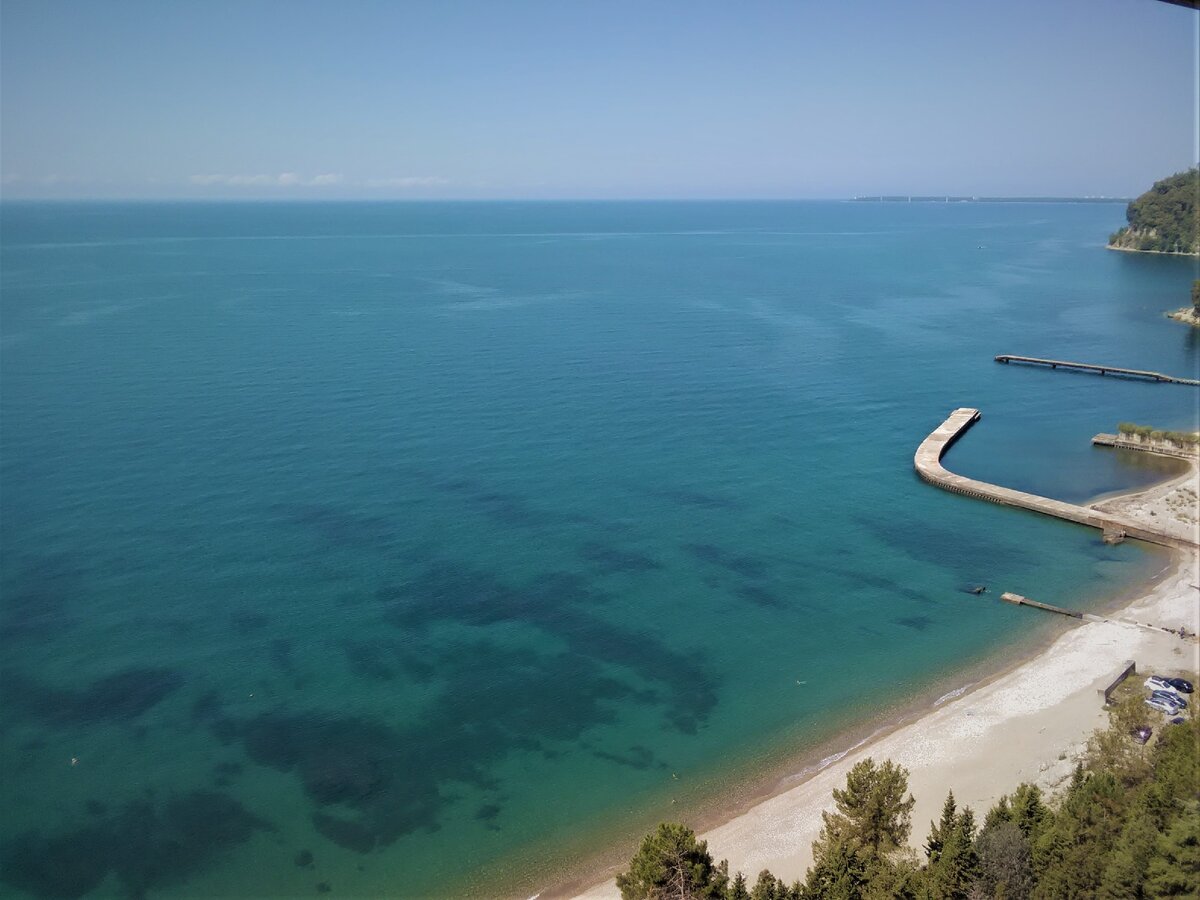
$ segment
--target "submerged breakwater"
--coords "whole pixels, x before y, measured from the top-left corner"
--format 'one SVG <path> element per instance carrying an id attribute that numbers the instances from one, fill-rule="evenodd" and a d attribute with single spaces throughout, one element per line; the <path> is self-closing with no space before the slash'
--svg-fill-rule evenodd
<path id="1" fill-rule="evenodd" d="M 1109 547 L 1084 530 L 928 489 L 911 471 L 911 453 L 930 423 L 967 399 L 990 414 L 953 453 L 962 474 L 1070 502 L 1160 477 L 1145 454 L 1093 450 L 1090 436 L 1120 420 L 1195 430 L 1190 392 L 1100 378 L 1056 378 L 991 362 L 999 348 L 1194 374 L 1198 350 L 1189 333 L 1138 305 L 1173 306 L 1192 278 L 1186 262 L 1103 252 L 1103 238 L 1124 215 L 1121 205 L 778 203 L 447 204 L 6 204 L 0 223 L 0 691 L 0 878 L 13 896 L 314 894 L 407 895 L 534 890 L 603 842 L 636 841 L 644 824 L 709 805 L 730 784 L 854 727 L 1036 632 L 1034 617 L 963 592 L 964 584 L 1003 583 L 1086 610 L 1144 578 L 1158 563 L 1133 545 Z"/>

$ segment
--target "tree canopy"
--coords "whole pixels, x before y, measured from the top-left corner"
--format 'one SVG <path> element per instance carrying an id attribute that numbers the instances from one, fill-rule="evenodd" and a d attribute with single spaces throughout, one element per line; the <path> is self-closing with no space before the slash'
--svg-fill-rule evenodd
<path id="1" fill-rule="evenodd" d="M 1038 787 L 1025 783 L 993 805 L 977 832 L 975 813 L 948 794 L 939 821 L 930 823 L 923 866 L 908 847 L 913 799 L 908 794 L 907 770 L 893 763 L 863 760 L 849 772 L 845 788 L 833 790 L 834 811 L 826 812 L 806 880 L 788 885 L 764 869 L 751 889 L 740 871 L 731 878 L 727 861 L 714 864 L 706 845 L 682 824 L 664 824 L 646 838 L 617 883 L 625 900 L 1058 900 L 1063 897 L 1120 900 L 1200 896 L 1200 721 L 1191 716 L 1183 725 L 1168 725 L 1151 747 L 1133 743 L 1129 730 L 1130 717 L 1142 711 L 1140 695 L 1112 711 L 1110 728 L 1096 734 L 1068 787 L 1058 797 L 1046 798 Z"/>
<path id="2" fill-rule="evenodd" d="M 1128 204 L 1126 217 L 1129 224 L 1110 237 L 1109 247 L 1121 249 L 1200 255 L 1200 230 L 1198 226 L 1197 198 L 1200 194 L 1200 169 L 1194 168 L 1157 181 L 1152 188 Z"/>

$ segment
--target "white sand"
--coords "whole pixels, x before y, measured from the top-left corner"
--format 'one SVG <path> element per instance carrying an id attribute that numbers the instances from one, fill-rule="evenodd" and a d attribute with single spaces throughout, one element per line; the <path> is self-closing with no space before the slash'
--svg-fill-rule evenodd
<path id="1" fill-rule="evenodd" d="M 1193 677 L 1200 668 L 1200 643 L 1158 630 L 1107 620 L 1088 622 L 1059 637 L 1047 650 L 1011 671 L 856 750 L 804 782 L 758 804 L 744 814 L 702 835 L 715 859 L 728 858 L 731 869 L 744 871 L 751 882 L 764 867 L 786 881 L 803 878 L 811 860 L 811 846 L 821 827 L 821 811 L 832 807 L 832 789 L 843 786 L 848 770 L 862 758 L 890 759 L 908 768 L 910 789 L 915 799 L 911 844 L 918 849 L 950 788 L 959 803 L 973 807 L 979 819 L 998 798 L 1028 780 L 1051 790 L 1068 778 L 1090 735 L 1107 721 L 1098 692 L 1122 670 L 1126 660 L 1136 660 L 1139 673 L 1155 672 Z M 1114 617 L 1173 628 L 1183 625 L 1194 635 L 1200 627 L 1200 555 L 1177 553 L 1166 576 Z M 1169 518 L 1189 527 L 1194 539 L 1197 515 L 1195 472 L 1140 494 L 1105 501 L 1120 504 L 1123 512 L 1159 524 Z M 579 895 L 590 899 L 620 897 L 611 879 Z"/>

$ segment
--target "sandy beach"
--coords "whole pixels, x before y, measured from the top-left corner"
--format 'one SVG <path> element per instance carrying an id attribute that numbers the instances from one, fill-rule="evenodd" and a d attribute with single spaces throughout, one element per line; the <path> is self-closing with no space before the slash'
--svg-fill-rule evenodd
<path id="1" fill-rule="evenodd" d="M 1127 660 L 1135 660 L 1140 676 L 1153 672 L 1194 676 L 1200 668 L 1200 645 L 1194 636 L 1186 639 L 1161 629 L 1185 627 L 1193 636 L 1200 628 L 1200 553 L 1179 550 L 1148 589 L 1106 618 L 1096 617 L 1064 634 L 1037 655 L 1005 673 L 939 705 L 925 715 L 856 748 L 811 777 L 772 796 L 742 814 L 702 834 L 715 859 L 727 858 L 732 870 L 742 870 L 751 881 L 764 867 L 786 881 L 802 879 L 811 861 L 811 845 L 821 828 L 821 812 L 832 807 L 832 789 L 843 786 L 849 769 L 862 758 L 891 759 L 910 770 L 909 787 L 916 801 L 910 844 L 918 849 L 950 788 L 959 803 L 974 807 L 979 817 L 1001 796 L 1027 780 L 1052 791 L 1068 778 L 1090 735 L 1107 721 L 1098 691 L 1121 672 Z M 1194 464 L 1190 472 L 1144 491 L 1107 499 L 1095 505 L 1162 527 L 1166 522 L 1178 536 L 1197 539 L 1197 470 Z M 578 895 L 592 900 L 620 897 L 612 878 Z"/>

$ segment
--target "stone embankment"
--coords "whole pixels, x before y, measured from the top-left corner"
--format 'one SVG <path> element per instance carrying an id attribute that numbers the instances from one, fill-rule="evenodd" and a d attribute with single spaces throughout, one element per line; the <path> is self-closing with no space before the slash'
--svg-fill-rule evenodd
<path id="1" fill-rule="evenodd" d="M 914 458 L 914 466 L 919 476 L 928 483 L 952 492 L 1004 505 L 1025 509 L 1099 529 L 1111 541 L 1127 537 L 1170 547 L 1195 550 L 1200 547 L 1197 542 L 1147 527 L 1134 520 L 1101 512 L 1097 510 L 991 484 L 952 473 L 944 468 L 941 461 L 947 450 L 981 417 L 978 409 L 960 408 L 953 411 L 948 418 L 920 444 Z"/>

